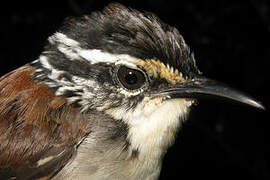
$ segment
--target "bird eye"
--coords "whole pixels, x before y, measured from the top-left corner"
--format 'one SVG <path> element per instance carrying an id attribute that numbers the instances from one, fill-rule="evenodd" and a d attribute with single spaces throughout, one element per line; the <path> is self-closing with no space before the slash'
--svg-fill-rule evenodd
<path id="1" fill-rule="evenodd" d="M 146 80 L 144 75 L 141 71 L 125 67 L 126 66 L 121 66 L 118 70 L 117 75 L 120 82 L 125 88 L 132 90 L 138 89 L 142 87 L 145 83 Z"/>

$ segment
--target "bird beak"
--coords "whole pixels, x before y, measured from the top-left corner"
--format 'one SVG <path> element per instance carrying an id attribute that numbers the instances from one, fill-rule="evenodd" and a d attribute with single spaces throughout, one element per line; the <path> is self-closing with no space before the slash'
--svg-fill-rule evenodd
<path id="1" fill-rule="evenodd" d="M 231 100 L 245 104 L 261 109 L 265 109 L 263 105 L 261 103 L 247 95 L 241 92 L 229 87 L 228 86 L 214 80 L 209 79 L 204 77 L 197 77 L 187 81 L 189 82 L 173 85 L 172 85 L 168 88 L 162 90 L 156 93 L 156 95 L 168 96 L 171 98 L 191 98 L 212 97 L 216 97 L 223 98 Z"/>

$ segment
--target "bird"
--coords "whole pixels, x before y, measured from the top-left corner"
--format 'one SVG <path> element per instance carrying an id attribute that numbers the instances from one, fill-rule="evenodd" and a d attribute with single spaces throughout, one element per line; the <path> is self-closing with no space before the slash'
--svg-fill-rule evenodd
<path id="1" fill-rule="evenodd" d="M 106 179 L 153 180 L 158 179 L 162 166 L 162 160 L 168 149 L 174 143 L 176 136 L 183 123 L 188 117 L 191 107 L 202 97 L 218 97 L 222 100 L 228 99 L 264 110 L 262 103 L 243 93 L 215 80 L 205 77 L 197 67 L 194 55 L 178 30 L 162 21 L 153 13 L 140 11 L 117 3 L 111 3 L 102 10 L 93 12 L 88 15 L 66 18 L 60 28 L 47 39 L 43 50 L 37 59 L 4 75 L 0 79 L 0 179 L 13 180 L 49 180 L 101 180 Z"/>

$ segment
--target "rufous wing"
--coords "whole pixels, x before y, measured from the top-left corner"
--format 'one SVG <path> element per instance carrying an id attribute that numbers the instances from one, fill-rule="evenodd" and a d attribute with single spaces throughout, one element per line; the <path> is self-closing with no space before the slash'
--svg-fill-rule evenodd
<path id="1" fill-rule="evenodd" d="M 52 90 L 42 83 L 34 81 L 32 75 L 35 69 L 29 65 L 26 65 L 11 72 L 0 78 L 0 179 L 48 179 L 57 173 L 71 159 L 75 152 L 78 143 L 89 131 L 87 115 L 82 114 L 79 109 L 67 104 L 65 98 L 55 96 Z"/>

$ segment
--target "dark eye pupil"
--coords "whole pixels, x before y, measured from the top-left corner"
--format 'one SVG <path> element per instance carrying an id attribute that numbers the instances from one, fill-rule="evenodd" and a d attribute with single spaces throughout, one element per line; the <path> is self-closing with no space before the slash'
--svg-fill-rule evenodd
<path id="1" fill-rule="evenodd" d="M 137 80 L 137 76 L 131 72 L 130 72 L 125 76 L 125 80 L 127 83 L 133 85 L 131 84 L 136 84 L 138 79 Z"/>
<path id="2" fill-rule="evenodd" d="M 138 70 L 125 67 L 126 66 L 121 66 L 118 70 L 117 74 L 119 81 L 121 84 L 123 86 L 128 89 L 133 90 L 141 88 L 145 83 L 146 80 L 145 77 L 144 73 Z"/>

